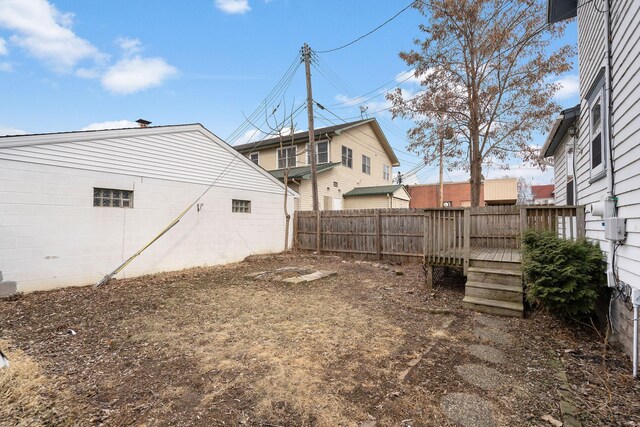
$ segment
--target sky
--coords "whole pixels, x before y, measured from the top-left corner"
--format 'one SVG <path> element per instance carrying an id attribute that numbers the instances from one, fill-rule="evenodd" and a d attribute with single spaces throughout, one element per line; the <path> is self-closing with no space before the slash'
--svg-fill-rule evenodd
<path id="1" fill-rule="evenodd" d="M 200 123 L 232 145 L 261 137 L 255 126 L 266 132 L 265 116 L 278 106 L 276 118 L 295 111 L 294 127 L 298 130 L 307 129 L 306 110 L 297 108 L 306 100 L 304 68 L 297 63 L 304 42 L 316 53 L 312 73 L 314 99 L 327 109 L 317 110 L 316 127 L 328 126 L 365 117 L 376 117 L 399 158 L 403 173 L 423 163 L 418 155 L 408 151 L 406 133 L 412 122 L 393 119 L 388 111 L 376 112 L 390 106 L 383 93 L 399 84 L 408 93 L 419 90 L 415 80 L 406 74 L 408 67 L 398 56 L 399 51 L 411 49 L 413 39 L 421 36 L 417 26 L 425 20 L 411 7 L 374 33 L 339 51 L 322 53 L 350 42 L 388 20 L 411 2 L 398 0 L 192 0 L 186 3 L 167 0 L 120 0 L 98 1 L 62 0 L 0 0 L 0 100 L 0 134 L 39 133 L 134 126 L 140 117 L 158 125 Z M 484 169 L 485 177 L 522 176 L 534 183 L 552 183 L 552 172 L 524 166 L 514 159 L 511 170 Z M 557 79 L 563 86 L 556 99 L 565 109 L 578 103 L 577 68 Z M 422 168 L 416 175 L 421 183 L 437 181 L 437 165 Z M 575 23 L 570 23 L 562 42 L 576 45 L 577 32 Z M 469 179 L 465 171 L 446 171 L 445 180 L 459 181 Z M 542 145 L 546 136 L 540 132 L 532 143 Z M 262 102 L 274 88 L 280 89 L 267 102 Z"/>

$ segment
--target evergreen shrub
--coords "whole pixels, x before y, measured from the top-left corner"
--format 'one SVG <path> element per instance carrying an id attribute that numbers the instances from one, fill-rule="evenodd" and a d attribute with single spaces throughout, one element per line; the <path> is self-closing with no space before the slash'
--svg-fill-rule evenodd
<path id="1" fill-rule="evenodd" d="M 548 309 L 551 313 L 564 317 L 582 318 L 593 314 L 596 307 L 596 301 L 600 295 L 606 291 L 606 262 L 602 251 L 598 245 L 585 240 L 574 241 L 561 239 L 553 232 L 537 232 L 529 230 L 523 237 L 523 270 L 526 286 L 526 298 L 531 303 L 537 303 Z"/>

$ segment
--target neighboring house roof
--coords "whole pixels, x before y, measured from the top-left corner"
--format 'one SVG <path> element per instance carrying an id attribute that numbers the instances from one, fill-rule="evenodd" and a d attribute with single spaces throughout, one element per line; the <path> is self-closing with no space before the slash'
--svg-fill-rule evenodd
<path id="1" fill-rule="evenodd" d="M 302 166 L 300 167 L 293 167 L 289 169 L 288 179 L 310 179 L 311 175 L 311 166 Z M 317 172 L 319 173 L 333 168 L 336 166 L 341 164 L 339 161 L 334 163 L 325 163 L 317 165 Z M 280 180 L 284 178 L 285 169 L 277 169 L 279 170 L 268 171 L 271 175 Z"/>
<path id="2" fill-rule="evenodd" d="M 390 195 L 394 193 L 399 189 L 404 188 L 404 185 L 387 185 L 385 186 L 361 187 L 357 187 L 343 194 L 343 197 L 372 196 L 385 195 Z"/>
<path id="3" fill-rule="evenodd" d="M 532 185 L 531 189 L 534 199 L 550 199 L 554 198 L 554 194 L 555 188 L 554 184 L 550 184 L 546 185 Z"/>
<path id="4" fill-rule="evenodd" d="M 314 134 L 317 141 L 332 137 L 350 129 L 366 124 L 371 124 L 386 153 L 392 161 L 392 166 L 400 166 L 399 160 L 375 118 L 361 120 L 322 128 L 314 129 Z M 234 146 L 236 150 L 243 154 L 253 151 L 259 151 L 267 149 L 279 147 L 281 142 L 279 136 L 258 141 Z M 309 141 L 308 131 L 304 131 L 282 137 L 282 143 L 287 145 L 305 143 Z"/>
<path id="5" fill-rule="evenodd" d="M 562 111 L 554 123 L 551 131 L 541 150 L 542 157 L 552 157 L 554 154 L 560 143 L 564 138 L 568 131 L 576 122 L 579 118 L 580 112 L 580 105 L 576 105 L 576 106 Z"/>

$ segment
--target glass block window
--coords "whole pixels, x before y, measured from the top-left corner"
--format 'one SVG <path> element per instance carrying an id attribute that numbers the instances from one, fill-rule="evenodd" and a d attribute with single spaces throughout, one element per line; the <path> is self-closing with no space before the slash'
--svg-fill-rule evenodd
<path id="1" fill-rule="evenodd" d="M 239 200 L 233 199 L 232 202 L 232 212 L 237 213 L 250 213 L 251 211 L 251 201 L 243 200 Z"/>
<path id="2" fill-rule="evenodd" d="M 94 188 L 93 199 L 93 207 L 112 207 L 133 208 L 133 191 L 125 190 L 112 189 L 98 188 Z"/>
<path id="3" fill-rule="evenodd" d="M 342 146 L 342 165 L 351 168 L 353 168 L 353 150 L 345 146 Z"/>
<path id="4" fill-rule="evenodd" d="M 368 174 L 372 173 L 371 172 L 371 160 L 368 156 L 362 155 L 362 172 Z"/>

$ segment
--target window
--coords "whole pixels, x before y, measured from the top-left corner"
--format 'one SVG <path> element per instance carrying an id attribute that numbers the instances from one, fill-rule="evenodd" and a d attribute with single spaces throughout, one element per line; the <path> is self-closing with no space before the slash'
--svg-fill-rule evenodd
<path id="1" fill-rule="evenodd" d="M 385 181 L 389 181 L 391 173 L 390 172 L 390 166 L 388 165 L 383 165 L 383 178 Z"/>
<path id="2" fill-rule="evenodd" d="M 351 168 L 353 168 L 353 153 L 351 149 L 345 146 L 342 146 L 342 165 Z"/>
<path id="3" fill-rule="evenodd" d="M 112 189 L 94 188 L 93 197 L 93 207 L 112 207 L 133 208 L 133 191 Z"/>
<path id="4" fill-rule="evenodd" d="M 329 141 L 324 141 L 322 142 L 316 142 L 316 164 L 326 163 L 330 162 L 329 161 Z M 307 164 L 310 165 L 311 163 L 310 149 L 310 145 L 306 143 L 307 157 Z"/>
<path id="5" fill-rule="evenodd" d="M 237 213 L 250 213 L 251 211 L 251 201 L 243 200 L 239 200 L 233 199 L 232 202 L 232 212 Z"/>
<path id="6" fill-rule="evenodd" d="M 294 146 L 292 147 L 283 148 L 277 150 L 277 155 L 278 169 L 283 169 L 289 167 L 296 167 L 296 147 Z"/>
<path id="7" fill-rule="evenodd" d="M 368 174 L 370 174 L 370 163 L 371 161 L 369 157 L 364 155 L 362 155 L 362 172 Z"/>
<path id="8" fill-rule="evenodd" d="M 257 165 L 259 165 L 259 153 L 257 152 L 255 153 L 251 153 L 250 156 L 250 160 Z"/>
<path id="9" fill-rule="evenodd" d="M 575 202 L 574 197 L 574 182 L 573 178 L 572 178 L 567 181 L 566 188 L 566 205 L 570 205 L 568 206 L 574 205 Z"/>
<path id="10" fill-rule="evenodd" d="M 588 100 L 589 124 L 589 139 L 590 157 L 591 179 L 598 179 L 604 176 L 606 159 L 606 107 L 604 87 L 604 76 L 598 80 L 596 85 L 591 91 Z"/>

